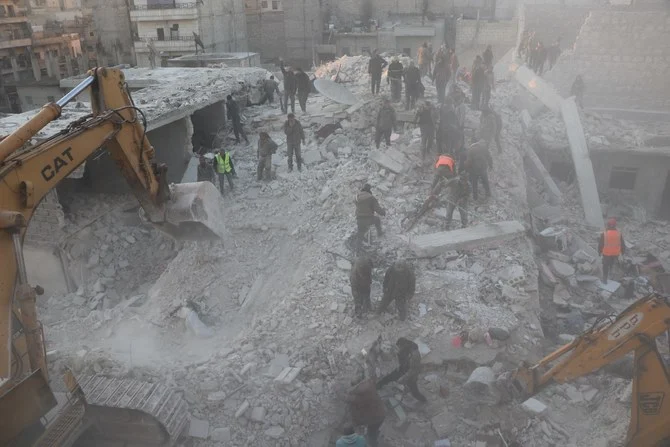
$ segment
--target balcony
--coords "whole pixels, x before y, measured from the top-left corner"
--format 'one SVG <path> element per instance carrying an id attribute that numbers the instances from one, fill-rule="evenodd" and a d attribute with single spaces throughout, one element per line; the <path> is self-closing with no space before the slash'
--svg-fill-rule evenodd
<path id="1" fill-rule="evenodd" d="M 136 38 L 134 44 L 136 53 L 148 53 L 149 51 L 148 43 L 149 39 L 153 39 L 153 44 L 158 54 L 162 52 L 181 52 L 179 53 L 187 52 L 191 53 L 195 52 L 195 47 L 194 36 L 190 36 L 168 37 L 164 40 L 158 40 L 152 36 Z"/>
<path id="2" fill-rule="evenodd" d="M 185 20 L 196 20 L 198 17 L 197 3 L 174 3 L 172 4 L 142 5 L 135 5 L 131 7 L 130 15 L 132 21 L 162 21 Z"/>
<path id="3" fill-rule="evenodd" d="M 12 48 L 27 47 L 32 45 L 32 40 L 30 36 L 26 35 L 21 35 L 19 32 L 14 35 L 0 35 L 0 49 L 7 49 Z"/>
<path id="4" fill-rule="evenodd" d="M 26 15 L 25 11 L 19 11 L 13 16 L 5 15 L 1 15 L 0 18 L 0 24 L 6 24 L 19 23 L 28 22 L 28 18 Z"/>

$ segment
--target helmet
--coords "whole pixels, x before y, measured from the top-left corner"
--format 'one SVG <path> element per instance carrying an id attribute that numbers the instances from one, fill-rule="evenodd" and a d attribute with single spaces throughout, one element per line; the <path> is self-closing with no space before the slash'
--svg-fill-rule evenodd
<path id="1" fill-rule="evenodd" d="M 615 228 L 617 224 L 617 222 L 615 218 L 609 218 L 607 222 L 607 227 L 610 228 Z"/>

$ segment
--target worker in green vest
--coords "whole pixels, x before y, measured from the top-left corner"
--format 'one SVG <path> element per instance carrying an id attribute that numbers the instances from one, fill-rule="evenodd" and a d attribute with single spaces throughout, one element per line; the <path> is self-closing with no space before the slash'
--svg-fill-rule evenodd
<path id="1" fill-rule="evenodd" d="M 222 149 L 216 152 L 213 164 L 219 180 L 219 188 L 222 196 L 224 192 L 224 184 L 226 177 L 232 191 L 234 188 L 232 177 L 235 175 L 234 165 L 229 153 Z"/>

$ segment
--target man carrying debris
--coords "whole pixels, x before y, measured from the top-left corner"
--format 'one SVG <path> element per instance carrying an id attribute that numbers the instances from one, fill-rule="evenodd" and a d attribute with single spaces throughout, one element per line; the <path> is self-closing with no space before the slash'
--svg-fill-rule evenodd
<path id="1" fill-rule="evenodd" d="M 386 67 L 387 63 L 378 53 L 378 49 L 374 49 L 368 67 L 368 72 L 370 76 L 371 80 L 371 86 L 372 94 L 378 94 L 380 90 L 381 80 L 383 69 Z"/>
<path id="2" fill-rule="evenodd" d="M 399 366 L 392 372 L 381 379 L 376 385 L 377 389 L 381 389 L 385 385 L 391 382 L 399 382 L 407 386 L 413 397 L 422 403 L 427 401 L 426 397 L 418 390 L 418 379 L 421 372 L 421 355 L 417 344 L 401 336 L 397 341 L 398 354 L 397 354 Z"/>
<path id="3" fill-rule="evenodd" d="M 298 98 L 302 112 L 305 113 L 306 111 L 306 106 L 309 94 L 311 90 L 311 82 L 309 76 L 302 70 L 299 66 L 295 75 L 297 91 Z"/>
<path id="4" fill-rule="evenodd" d="M 392 101 L 395 102 L 400 102 L 402 97 L 402 79 L 404 68 L 402 64 L 397 56 L 392 58 L 392 61 L 388 68 L 387 75 L 387 80 L 390 84 Z"/>
<path id="5" fill-rule="evenodd" d="M 356 433 L 352 426 L 346 426 L 343 431 L 343 435 L 336 442 L 336 447 L 365 447 L 368 445 L 364 437 Z"/>
<path id="6" fill-rule="evenodd" d="M 370 258 L 366 256 L 359 256 L 354 262 L 350 274 L 350 282 L 352 293 L 354 300 L 355 312 L 355 316 L 360 318 L 366 313 L 371 310 L 371 304 L 370 297 L 372 277 L 372 270 L 373 266 Z"/>
<path id="7" fill-rule="evenodd" d="M 283 111 L 284 113 L 288 112 L 289 101 L 290 99 L 291 112 L 295 114 L 295 99 L 297 87 L 295 74 L 292 69 L 285 69 L 284 65 L 284 61 L 281 59 L 280 67 L 283 75 L 284 95 L 284 107 Z"/>
<path id="8" fill-rule="evenodd" d="M 382 101 L 382 107 L 378 113 L 376 127 L 375 143 L 378 150 L 379 146 L 383 137 L 388 148 L 391 144 L 391 136 L 396 125 L 396 113 L 388 98 L 384 97 Z"/>
<path id="9" fill-rule="evenodd" d="M 380 428 L 385 418 L 385 406 L 378 393 L 374 379 L 366 379 L 357 384 L 349 393 L 347 399 L 353 426 L 367 426 L 367 438 L 371 447 L 378 447 L 378 441 L 380 433 Z"/>
<path id="10" fill-rule="evenodd" d="M 225 180 L 227 180 L 232 191 L 234 187 L 232 178 L 235 174 L 234 165 L 229 153 L 222 149 L 217 152 L 213 161 L 213 164 L 217 174 L 219 182 L 219 190 L 223 196 Z"/>
<path id="11" fill-rule="evenodd" d="M 383 296 L 382 301 L 377 311 L 378 314 L 382 314 L 393 300 L 395 301 L 400 320 L 405 321 L 408 311 L 408 304 L 415 292 L 415 284 L 416 280 L 413 268 L 407 262 L 399 261 L 393 264 L 387 271 L 384 278 L 383 287 Z"/>
<path id="12" fill-rule="evenodd" d="M 197 181 L 200 182 L 208 181 L 216 185 L 215 180 L 215 175 L 214 170 L 212 166 L 203 155 L 199 155 L 199 163 L 197 169 Z"/>
<path id="13" fill-rule="evenodd" d="M 421 138 L 422 158 L 424 161 L 426 157 L 432 150 L 435 137 L 435 111 L 431 101 L 424 101 L 417 111 L 415 118 L 415 123 L 418 123 L 421 133 Z"/>
<path id="14" fill-rule="evenodd" d="M 493 161 L 485 141 L 481 139 L 469 147 L 466 154 L 465 168 L 468 172 L 472 186 L 473 199 L 478 201 L 478 184 L 480 180 L 482 181 L 487 199 L 491 196 L 488 174 L 488 169 L 492 168 Z"/>
<path id="15" fill-rule="evenodd" d="M 257 154 L 258 159 L 257 172 L 257 180 L 260 181 L 264 179 L 267 180 L 271 180 L 272 176 L 272 156 L 276 151 L 278 147 L 276 143 L 272 140 L 267 132 L 261 132 L 259 135 Z"/>
<path id="16" fill-rule="evenodd" d="M 623 236 L 620 231 L 616 228 L 617 223 L 615 218 L 610 218 L 607 222 L 607 228 L 601 235 L 599 240 L 598 249 L 599 253 L 602 255 L 603 277 L 602 281 L 605 285 L 608 281 L 609 274 L 612 268 L 619 257 L 625 254 L 625 244 Z"/>
<path id="17" fill-rule="evenodd" d="M 284 131 L 286 136 L 286 140 L 288 157 L 288 169 L 290 173 L 293 169 L 293 157 L 295 153 L 296 162 L 297 162 L 298 171 L 301 171 L 302 164 L 301 149 L 301 143 L 305 144 L 305 136 L 303 128 L 300 122 L 295 119 L 295 115 L 292 113 L 288 113 L 288 118 L 284 125 Z"/>
<path id="18" fill-rule="evenodd" d="M 381 237 L 383 233 L 379 216 L 385 216 L 386 212 L 379 204 L 377 200 L 371 193 L 371 186 L 366 183 L 356 197 L 356 214 L 358 231 L 357 238 L 358 248 L 362 243 L 362 241 L 370 226 L 374 225 L 377 231 L 377 235 Z"/>
<path id="19" fill-rule="evenodd" d="M 416 101 L 421 93 L 423 87 L 421 83 L 421 74 L 419 68 L 415 65 L 414 61 L 410 61 L 410 65 L 406 69 L 404 75 L 406 94 L 406 111 L 414 108 Z"/>
<path id="20" fill-rule="evenodd" d="M 249 143 L 247 136 L 243 128 L 241 121 L 239 106 L 236 102 L 231 95 L 227 95 L 226 105 L 227 111 L 227 118 L 231 121 L 233 128 L 234 133 L 237 143 L 240 143 L 240 136 L 242 136 L 247 144 Z"/>

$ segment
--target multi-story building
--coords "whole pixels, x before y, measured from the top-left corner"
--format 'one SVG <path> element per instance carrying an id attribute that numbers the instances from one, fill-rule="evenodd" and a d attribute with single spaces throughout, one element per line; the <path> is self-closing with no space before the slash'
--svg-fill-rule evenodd
<path id="1" fill-rule="evenodd" d="M 243 0 L 135 0 L 130 13 L 131 20 L 136 29 L 134 44 L 138 66 L 151 66 L 150 54 L 153 50 L 156 65 L 166 66 L 169 59 L 203 51 L 208 53 L 233 52 L 243 52 L 248 50 L 246 18 Z M 199 47 L 200 42 L 204 48 Z"/>

